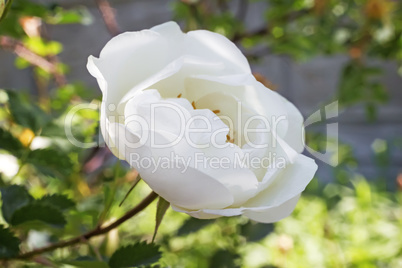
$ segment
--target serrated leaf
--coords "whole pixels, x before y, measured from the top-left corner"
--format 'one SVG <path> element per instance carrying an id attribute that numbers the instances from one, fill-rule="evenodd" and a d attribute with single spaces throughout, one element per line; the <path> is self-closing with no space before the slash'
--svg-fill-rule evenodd
<path id="1" fill-rule="evenodd" d="M 21 186 L 17 185 L 12 185 L 7 187 L 3 187 L 0 189 L 2 197 L 2 214 L 4 219 L 9 223 L 10 223 L 12 217 L 15 212 L 19 209 L 29 204 L 33 199 L 25 188 Z"/>
<path id="2" fill-rule="evenodd" d="M 1 128 L 0 129 L 0 149 L 3 149 L 11 153 L 17 157 L 21 156 L 21 153 L 23 149 L 23 146 L 19 140 L 13 136 L 12 135 L 11 133 Z"/>
<path id="3" fill-rule="evenodd" d="M 18 124 L 29 128 L 35 132 L 35 133 L 49 122 L 51 118 L 41 109 L 38 106 L 34 105 L 23 98 L 21 93 L 17 93 L 13 91 L 7 91 L 9 99 L 9 109 L 14 120 Z"/>
<path id="4" fill-rule="evenodd" d="M 36 201 L 36 203 L 38 203 L 52 206 L 60 210 L 65 210 L 71 208 L 75 206 L 75 204 L 72 200 L 67 197 L 63 195 L 55 194 L 51 195 L 46 195 Z"/>
<path id="5" fill-rule="evenodd" d="M 56 228 L 61 228 L 67 223 L 61 211 L 52 206 L 36 203 L 31 203 L 15 211 L 12 216 L 10 220 L 10 224 L 17 225 L 29 222 L 36 221 L 42 222 Z"/>
<path id="6" fill-rule="evenodd" d="M 58 176 L 66 176 L 70 175 L 71 171 L 73 168 L 73 164 L 67 154 L 59 150 L 52 148 L 46 148 L 44 149 L 38 149 L 30 152 L 27 159 L 27 162 L 35 166 L 38 171 L 45 175 L 53 176 L 57 177 Z"/>
<path id="7" fill-rule="evenodd" d="M 19 251 L 20 240 L 14 236 L 12 232 L 8 229 L 1 225 L 0 226 L 0 258 L 10 258 L 15 256 L 18 255 Z"/>
<path id="8" fill-rule="evenodd" d="M 126 246 L 119 249 L 112 255 L 109 261 L 109 266 L 112 268 L 134 267 L 138 267 L 152 264 L 159 260 L 161 256 L 161 252 L 159 250 L 159 246 L 152 244 L 146 244 L 146 242 L 138 242 L 138 243 L 131 245 Z"/>
<path id="9" fill-rule="evenodd" d="M 155 228 L 153 236 L 152 241 L 153 242 L 156 236 L 158 229 L 165 214 L 170 205 L 170 203 L 163 198 L 161 197 L 160 196 L 157 204 Z"/>
<path id="10" fill-rule="evenodd" d="M 193 218 L 189 218 L 188 220 L 184 222 L 184 223 L 180 228 L 177 235 L 180 236 L 188 235 L 189 234 L 197 231 L 210 224 L 214 222 L 214 220 L 204 220 Z"/>

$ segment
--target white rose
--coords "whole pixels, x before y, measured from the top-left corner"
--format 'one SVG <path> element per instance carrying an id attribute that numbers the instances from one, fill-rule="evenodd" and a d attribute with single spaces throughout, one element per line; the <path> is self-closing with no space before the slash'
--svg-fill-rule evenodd
<path id="1" fill-rule="evenodd" d="M 278 94 L 266 88 L 253 77 L 246 59 L 235 45 L 222 35 L 203 30 L 193 31 L 184 34 L 175 22 L 169 22 L 147 30 L 123 33 L 109 41 L 103 49 L 99 58 L 89 56 L 87 68 L 97 80 L 103 94 L 100 125 L 105 141 L 116 156 L 127 161 L 138 171 L 145 182 L 158 194 L 170 202 L 173 209 L 198 218 L 216 218 L 222 216 L 244 215 L 259 222 L 274 222 L 288 216 L 293 210 L 301 193 L 314 176 L 317 166 L 313 160 L 301 154 L 304 147 L 303 119 L 296 107 Z"/>

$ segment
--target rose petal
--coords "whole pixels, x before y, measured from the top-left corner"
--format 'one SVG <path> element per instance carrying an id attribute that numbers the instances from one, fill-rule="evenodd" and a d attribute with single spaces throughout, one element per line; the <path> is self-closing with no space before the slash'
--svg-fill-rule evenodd
<path id="1" fill-rule="evenodd" d="M 171 205 L 172 209 L 178 212 L 185 213 L 193 217 L 201 219 L 214 219 L 222 216 L 226 216 L 228 217 L 241 215 L 243 210 L 242 208 L 231 208 L 216 210 L 206 209 L 194 210 L 190 210 L 180 207 L 173 205 Z"/>
<path id="2" fill-rule="evenodd" d="M 212 32 L 204 30 L 189 31 L 187 35 L 188 37 L 187 42 L 185 45 L 190 48 L 191 54 L 199 55 L 201 57 L 207 57 L 212 60 L 217 59 L 223 60 L 225 64 L 228 68 L 228 72 L 233 74 L 238 73 L 244 73 L 251 74 L 251 70 L 248 62 L 246 58 L 234 43 L 222 35 Z"/>
<path id="3" fill-rule="evenodd" d="M 282 119 L 287 117 L 287 112 L 284 106 L 283 98 L 279 94 L 264 87 L 261 83 L 257 82 L 252 75 L 238 74 L 240 75 L 224 76 L 215 76 L 199 75 L 188 78 L 185 82 L 186 92 L 189 99 L 193 99 L 196 101 L 209 94 L 217 92 L 221 94 L 228 94 L 241 101 L 242 106 L 250 110 L 255 111 L 256 115 L 263 116 L 270 124 L 271 128 L 274 129 L 279 137 L 285 136 L 288 126 L 287 121 Z"/>
<path id="4" fill-rule="evenodd" d="M 181 30 L 179 25 L 175 22 L 173 21 L 169 21 L 153 27 L 150 30 L 161 34 L 167 36 L 174 36 L 178 35 L 180 36 L 183 34 Z"/>
<path id="5" fill-rule="evenodd" d="M 135 96 L 138 91 L 148 88 L 157 89 L 164 98 L 175 98 L 181 93 L 185 99 L 184 90 L 184 81 L 186 77 L 194 73 L 208 74 L 221 73 L 225 71 L 225 67 L 220 61 L 207 61 L 202 58 L 189 55 L 185 55 L 179 57 L 166 65 L 163 69 L 155 73 L 128 91 L 120 101 L 118 106 L 124 106 L 126 102 Z M 117 110 L 125 110 L 120 108 Z"/>
<path id="6" fill-rule="evenodd" d="M 215 210 L 207 209 L 192 211 L 188 210 L 172 205 L 172 209 L 178 212 L 186 213 L 196 218 L 203 219 L 212 219 L 224 216 L 228 217 L 235 216 L 243 215 L 249 218 L 258 222 L 266 223 L 270 223 L 278 221 L 290 215 L 294 209 L 300 196 L 299 194 L 293 198 L 277 206 L 265 207 L 256 209 L 250 208 L 239 208 L 227 209 Z"/>
<path id="7" fill-rule="evenodd" d="M 310 158 L 300 154 L 296 159 L 294 163 L 286 166 L 287 167 L 274 174 L 272 181 L 266 189 L 262 191 L 256 196 L 248 201 L 244 206 L 247 207 L 275 206 L 281 204 L 299 194 L 304 190 L 313 177 L 317 168 L 316 162 Z"/>
<path id="8" fill-rule="evenodd" d="M 103 94 L 104 101 L 117 105 L 122 98 L 129 90 L 149 77 L 164 68 L 168 63 L 173 61 L 172 52 L 168 46 L 166 38 L 155 32 L 148 30 L 144 30 L 139 32 L 127 32 L 119 35 L 110 40 L 105 46 L 100 54 L 99 58 L 89 56 L 87 67 L 90 73 L 97 78 L 98 82 Z M 152 58 L 158 58 L 157 61 L 148 60 Z"/>
<path id="9" fill-rule="evenodd" d="M 313 160 L 303 155 L 299 155 L 295 163 L 278 172 L 273 172 L 272 177 L 274 178 L 266 188 L 240 207 L 215 210 L 213 209 L 189 210 L 181 208 L 174 208 L 175 210 L 184 212 L 194 217 L 201 218 L 214 218 L 218 215 L 223 216 L 229 216 L 244 215 L 254 220 L 261 222 L 275 222 L 289 215 L 293 210 L 301 193 L 311 180 L 317 168 L 317 166 Z"/>
<path id="10" fill-rule="evenodd" d="M 265 207 L 262 209 L 255 209 L 251 208 L 249 209 L 245 209 L 243 215 L 253 220 L 264 223 L 270 223 L 278 221 L 290 215 L 293 211 L 299 199 L 300 194 L 292 198 L 277 206 Z"/>
<path id="11" fill-rule="evenodd" d="M 177 23 L 171 21 L 151 28 L 151 30 L 159 33 L 165 36 L 171 40 L 171 45 L 179 48 L 183 55 L 192 55 L 206 60 L 214 62 L 216 61 L 223 62 L 227 68 L 228 73 L 251 73 L 249 64 L 246 58 L 234 43 L 222 35 L 210 31 L 202 30 L 190 31 L 184 36 L 179 34 L 181 31 Z M 184 38 L 179 40 L 178 36 Z"/>
<path id="12" fill-rule="evenodd" d="M 234 197 L 234 205 L 239 205 L 245 202 L 253 196 L 257 192 L 258 181 L 253 173 L 246 167 L 242 167 L 234 162 L 244 154 L 238 146 L 231 144 L 226 144 L 225 148 L 215 148 L 211 143 L 213 133 L 221 128 L 226 131 L 225 136 L 228 130 L 226 126 L 212 111 L 204 109 L 198 110 L 189 110 L 179 105 L 175 107 L 178 111 L 162 107 L 163 111 L 152 115 L 151 108 L 152 105 L 164 105 L 174 103 L 162 99 L 156 90 L 147 90 L 140 93 L 134 98 L 127 102 L 125 113 L 126 117 L 125 126 L 134 133 L 141 133 L 137 136 L 143 137 L 148 130 L 153 137 L 152 144 L 148 141 L 142 146 L 148 146 L 150 157 L 157 159 L 161 157 L 170 157 L 173 152 L 177 155 L 186 159 L 187 166 L 214 178 L 228 188 Z M 178 141 L 164 148 L 157 148 L 153 143 L 167 145 L 173 141 Z M 202 118 L 202 123 L 209 125 L 209 128 L 201 125 L 193 118 Z M 190 133 L 188 129 L 202 129 L 203 132 Z M 138 124 L 139 118 L 146 123 L 141 126 Z M 177 116 L 178 112 L 182 114 L 182 118 Z M 181 135 L 185 129 L 187 135 Z M 208 147 L 198 147 L 204 144 Z"/>
<path id="13" fill-rule="evenodd" d="M 118 142 L 120 152 L 125 152 L 125 156 L 129 163 L 137 169 L 143 179 L 154 191 L 173 204 L 184 207 L 191 210 L 203 208 L 213 208 L 217 209 L 229 206 L 233 203 L 233 199 L 232 195 L 228 189 L 218 181 L 204 173 L 196 169 L 190 167 L 186 167 L 183 163 L 177 162 L 165 162 L 170 168 L 156 168 L 157 163 L 153 163 L 154 150 L 145 145 L 137 148 L 130 148 L 129 144 L 140 141 L 140 137 L 121 124 L 117 124 L 119 137 Z M 137 165 L 134 163 L 140 163 Z"/>
<path id="14" fill-rule="evenodd" d="M 246 59 L 234 44 L 224 37 L 220 35 L 206 31 L 196 31 L 183 34 L 175 22 L 169 22 L 150 29 L 137 32 L 126 32 L 115 37 L 107 43 L 101 52 L 99 58 L 89 56 L 87 67 L 90 73 L 97 79 L 104 96 L 104 101 L 117 105 L 121 101 L 131 100 L 131 95 L 127 98 L 123 98 L 127 93 L 139 90 L 168 77 L 179 70 L 184 61 L 202 61 L 207 65 L 218 64 L 221 70 L 226 70 L 220 75 L 231 73 L 250 73 L 250 69 Z M 113 90 L 113 94 L 108 94 L 108 90 Z M 209 42 L 217 44 L 212 47 Z M 198 64 L 193 64 L 197 68 L 201 66 Z"/>

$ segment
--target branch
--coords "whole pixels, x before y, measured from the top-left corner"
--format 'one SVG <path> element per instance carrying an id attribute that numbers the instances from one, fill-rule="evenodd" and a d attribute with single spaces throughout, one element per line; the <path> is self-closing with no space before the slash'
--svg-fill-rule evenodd
<path id="1" fill-rule="evenodd" d="M 19 41 L 7 36 L 0 36 L 0 45 L 3 49 L 11 51 L 27 61 L 32 65 L 41 68 L 47 72 L 53 74 L 56 80 L 60 84 L 65 84 L 65 78 L 62 73 L 58 71 L 56 64 L 55 64 L 43 57 L 33 52 L 26 47 Z"/>
<path id="2" fill-rule="evenodd" d="M 233 36 L 232 40 L 233 42 L 237 42 L 241 40 L 241 39 L 258 36 L 263 36 L 269 34 L 271 30 L 267 27 L 265 27 L 253 32 L 238 33 Z"/>
<path id="3" fill-rule="evenodd" d="M 20 42 L 10 37 L 5 36 L 1 36 L 0 39 L 0 46 L 7 50 L 10 50 L 22 58 L 23 58 L 33 65 L 41 68 L 47 72 L 52 73 L 56 72 L 56 68 L 51 62 L 44 58 L 36 54 L 27 48 Z"/>
<path id="4" fill-rule="evenodd" d="M 119 30 L 119 27 L 115 17 L 115 12 L 113 8 L 112 8 L 107 0 L 95 0 L 96 3 L 101 14 L 105 24 L 109 32 L 112 36 L 116 36 L 122 32 Z"/>
<path id="5" fill-rule="evenodd" d="M 48 246 L 40 248 L 24 253 L 9 259 L 29 259 L 37 255 L 57 249 L 66 247 L 84 242 L 92 238 L 93 237 L 101 235 L 106 233 L 117 227 L 144 209 L 154 201 L 158 196 L 155 192 L 152 192 L 136 206 L 121 217 L 112 223 L 104 227 L 98 227 L 82 235 L 73 238 L 68 240 L 57 242 L 59 243 L 52 244 Z"/>

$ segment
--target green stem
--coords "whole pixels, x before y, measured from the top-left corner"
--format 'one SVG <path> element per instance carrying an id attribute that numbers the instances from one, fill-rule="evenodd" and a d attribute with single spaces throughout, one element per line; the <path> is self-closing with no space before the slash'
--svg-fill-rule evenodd
<path id="1" fill-rule="evenodd" d="M 12 4 L 13 0 L 8 0 L 5 5 L 5 7 L 3 11 L 0 15 L 0 22 L 5 18 Z"/>

